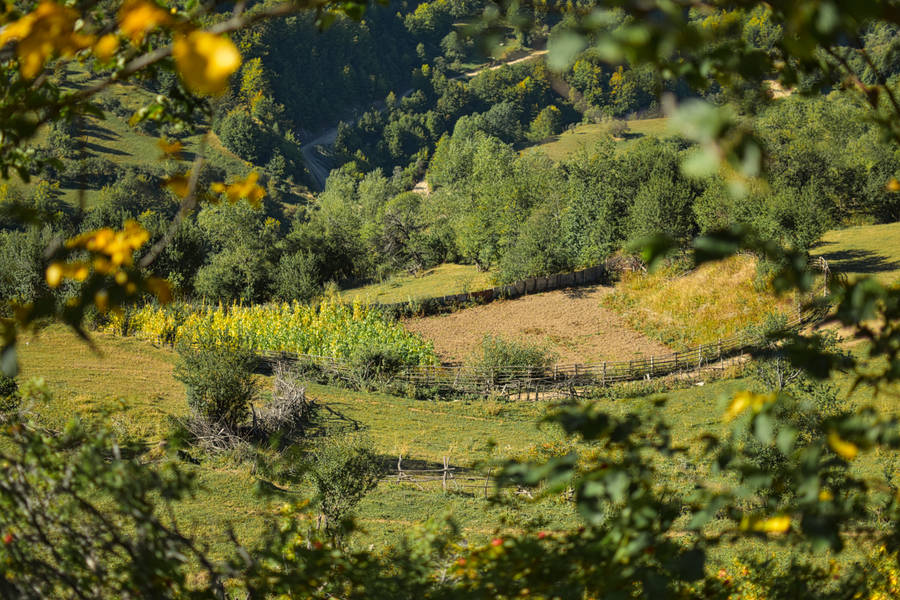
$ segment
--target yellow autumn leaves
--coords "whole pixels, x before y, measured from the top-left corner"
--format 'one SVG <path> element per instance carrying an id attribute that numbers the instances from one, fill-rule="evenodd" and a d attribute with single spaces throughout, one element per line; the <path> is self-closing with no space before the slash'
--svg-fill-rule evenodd
<path id="1" fill-rule="evenodd" d="M 222 94 L 227 88 L 228 79 L 241 65 L 241 57 L 236 47 L 228 38 L 197 29 L 173 17 L 174 9 L 168 11 L 148 0 L 125 0 L 117 14 L 118 33 L 136 46 L 142 43 L 147 34 L 161 27 L 171 28 L 174 32 L 172 52 L 177 72 L 186 86 L 194 93 L 208 95 Z M 108 33 L 99 37 L 83 31 L 83 20 L 76 10 L 49 0 L 43 0 L 35 10 L 5 25 L 0 31 L 0 48 L 14 42 L 22 76 L 27 79 L 33 79 L 40 73 L 46 63 L 55 56 L 70 57 L 89 47 L 98 59 L 105 62 L 113 58 L 120 47 L 119 34 Z"/>
<path id="2" fill-rule="evenodd" d="M 97 272 L 107 275 L 113 275 L 119 284 L 127 283 L 127 274 L 120 268 L 133 265 L 133 252 L 149 240 L 149 233 L 135 221 L 127 221 L 122 231 L 105 228 L 85 233 L 66 241 L 66 248 L 86 250 L 93 256 L 92 261 L 78 261 L 66 263 L 58 261 L 53 262 L 47 267 L 45 275 L 48 285 L 52 288 L 58 287 L 65 278 L 82 281 L 88 277 L 91 267 Z"/>
<path id="3" fill-rule="evenodd" d="M 213 194 L 224 195 L 232 203 L 245 199 L 255 208 L 259 207 L 266 193 L 264 189 L 257 183 L 259 176 L 257 172 L 252 172 L 244 179 L 228 184 L 221 182 L 215 182 L 210 185 L 210 190 Z M 178 197 L 185 198 L 190 192 L 190 172 L 183 174 L 173 175 L 166 180 L 166 184 Z M 211 199 L 215 203 L 217 199 Z"/>
<path id="4" fill-rule="evenodd" d="M 149 240 L 149 232 L 135 221 L 127 221 L 121 231 L 105 228 L 85 233 L 70 239 L 65 243 L 68 250 L 82 250 L 89 253 L 90 259 L 66 262 L 58 260 L 50 263 L 45 272 L 45 278 L 49 287 L 57 288 L 67 279 L 78 281 L 85 281 L 92 271 L 112 278 L 116 285 L 121 286 L 128 295 L 136 293 L 139 288 L 137 283 L 133 281 L 125 269 L 132 266 L 134 252 Z M 152 277 L 142 281 L 144 289 L 154 294 L 164 303 L 171 299 L 170 287 L 164 280 Z M 106 289 L 99 289 L 94 296 L 95 303 L 102 312 L 108 309 L 109 295 Z"/>
<path id="5" fill-rule="evenodd" d="M 203 31 L 195 31 L 185 35 L 177 34 L 173 46 L 173 55 L 178 72 L 187 87 L 198 94 L 218 95 L 226 90 L 229 77 L 238 69 L 241 63 L 241 58 L 237 49 L 229 39 Z"/>
<path id="6" fill-rule="evenodd" d="M 74 10 L 51 1 L 44 1 L 34 11 L 7 25 L 0 32 L 0 48 L 11 42 L 17 42 L 16 51 L 22 76 L 29 79 L 36 77 L 46 63 L 53 55 L 70 56 L 81 50 L 90 46 L 93 42 L 93 37 L 75 31 L 80 15 Z"/>

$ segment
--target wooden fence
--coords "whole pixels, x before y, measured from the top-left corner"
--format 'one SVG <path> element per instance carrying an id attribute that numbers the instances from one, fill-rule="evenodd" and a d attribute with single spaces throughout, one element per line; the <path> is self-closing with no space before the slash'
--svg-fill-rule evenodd
<path id="1" fill-rule="evenodd" d="M 455 362 L 431 365 L 410 365 L 383 376 L 392 382 L 412 386 L 467 393 L 489 394 L 498 392 L 507 396 L 518 396 L 550 392 L 570 392 L 576 388 L 604 387 L 623 382 L 654 379 L 679 373 L 694 371 L 727 358 L 738 356 L 758 348 L 763 340 L 748 334 L 743 334 L 669 354 L 623 361 L 608 361 L 592 364 L 573 363 L 529 366 L 502 366 L 487 368 Z M 339 379 L 353 383 L 361 377 L 359 368 L 333 357 L 279 353 L 270 353 L 262 357 L 271 362 L 286 360 L 312 366 Z M 795 331 L 818 321 L 824 316 L 821 312 L 811 311 L 797 314 L 784 325 L 786 330 Z"/>
<path id="2" fill-rule="evenodd" d="M 402 463 L 403 459 L 402 455 L 397 458 L 396 471 L 390 471 L 384 479 L 400 484 L 410 484 L 422 489 L 427 485 L 440 483 L 443 491 L 460 490 L 475 490 L 487 497 L 493 481 L 490 471 L 487 475 L 476 473 L 450 465 L 449 457 L 443 457 L 443 466 L 439 468 L 404 468 Z"/>
<path id="3" fill-rule="evenodd" d="M 484 304 L 499 299 L 512 299 L 528 294 L 549 291 L 576 286 L 605 282 L 608 280 L 608 269 L 604 264 L 590 268 L 540 277 L 532 277 L 509 284 L 479 291 L 418 299 L 412 299 L 408 301 L 375 305 L 387 313 L 397 315 L 425 315 L 438 313 L 446 310 L 471 304 Z"/>

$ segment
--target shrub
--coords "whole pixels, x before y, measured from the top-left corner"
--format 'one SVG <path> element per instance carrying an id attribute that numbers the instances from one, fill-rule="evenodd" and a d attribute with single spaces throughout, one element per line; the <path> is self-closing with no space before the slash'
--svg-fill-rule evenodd
<path id="1" fill-rule="evenodd" d="M 18 385 L 14 378 L 8 376 L 0 372 L 0 413 L 12 412 L 17 409 L 21 401 L 18 391 Z"/>
<path id="2" fill-rule="evenodd" d="M 186 386 L 188 404 L 200 416 L 214 423 L 220 423 L 232 429 L 246 419 L 250 404 L 258 395 L 258 387 L 252 372 L 252 367 L 255 361 L 254 355 L 249 350 L 220 346 L 211 348 L 191 346 L 183 343 L 178 348 L 180 358 L 175 370 L 175 377 Z"/>
<path id="3" fill-rule="evenodd" d="M 216 123 L 216 133 L 227 148 L 242 158 L 256 164 L 265 164 L 270 160 L 273 151 L 271 136 L 248 112 L 242 109 L 235 109 L 230 112 L 220 121 Z"/>
<path id="4" fill-rule="evenodd" d="M 480 347 L 470 359 L 470 364 L 478 374 L 495 380 L 498 370 L 507 367 L 527 368 L 523 372 L 528 376 L 533 375 L 552 365 L 558 359 L 555 354 L 538 345 L 503 338 L 499 336 L 488 335 L 484 336 Z"/>
<path id="5" fill-rule="evenodd" d="M 377 343 L 373 345 L 358 346 L 351 353 L 349 361 L 354 375 L 361 388 L 368 382 L 387 382 L 402 369 L 404 362 L 402 353 L 395 347 L 388 344 Z"/>
<path id="6" fill-rule="evenodd" d="M 344 527 L 344 522 L 362 498 L 377 485 L 381 470 L 377 456 L 369 439 L 356 434 L 330 439 L 314 450 L 310 476 L 317 490 L 317 497 L 326 529 L 330 534 L 339 537 Z"/>

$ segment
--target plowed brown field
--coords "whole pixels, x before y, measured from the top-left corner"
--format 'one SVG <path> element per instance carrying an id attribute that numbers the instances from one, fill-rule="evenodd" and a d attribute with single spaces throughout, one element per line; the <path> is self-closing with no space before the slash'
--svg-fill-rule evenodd
<path id="1" fill-rule="evenodd" d="M 444 360 L 464 360 L 476 349 L 486 333 L 542 345 L 557 353 L 561 363 L 592 363 L 608 360 L 627 360 L 641 356 L 662 355 L 672 352 L 669 348 L 629 328 L 619 315 L 600 306 L 600 299 L 614 289 L 607 286 L 592 286 L 531 295 L 512 300 L 504 300 L 447 314 L 406 320 L 406 327 L 433 341 L 436 351 Z"/>

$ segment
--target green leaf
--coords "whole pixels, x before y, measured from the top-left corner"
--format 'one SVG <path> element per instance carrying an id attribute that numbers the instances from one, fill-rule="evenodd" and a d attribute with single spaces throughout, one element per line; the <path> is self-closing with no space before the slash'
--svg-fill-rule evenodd
<path id="1" fill-rule="evenodd" d="M 774 441 L 774 430 L 775 424 L 773 418 L 765 412 L 756 415 L 754 422 L 754 434 L 763 444 L 768 445 Z"/>
<path id="2" fill-rule="evenodd" d="M 548 56 L 547 63 L 551 70 L 559 72 L 564 71 L 570 67 L 574 62 L 576 57 L 587 45 L 585 38 L 580 34 L 573 31 L 564 31 L 551 38 L 548 44 Z"/>
<path id="3" fill-rule="evenodd" d="M 9 377 L 15 377 L 18 373 L 17 349 L 15 345 L 12 344 L 5 347 L 0 353 L 0 370 L 2 370 L 3 374 Z"/>

